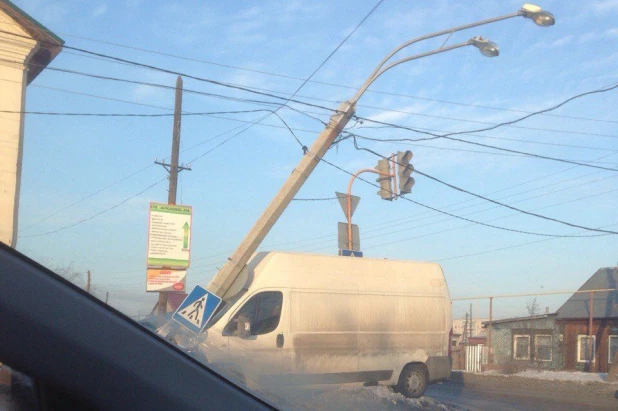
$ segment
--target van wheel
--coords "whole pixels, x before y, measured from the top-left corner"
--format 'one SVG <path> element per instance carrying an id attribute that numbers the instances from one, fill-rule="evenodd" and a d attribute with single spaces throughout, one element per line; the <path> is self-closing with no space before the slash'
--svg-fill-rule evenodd
<path id="1" fill-rule="evenodd" d="M 427 385 L 427 373 L 423 365 L 411 364 L 404 367 L 404 368 L 400 376 L 397 389 L 400 393 L 409 398 L 418 398 L 424 395 Z"/>

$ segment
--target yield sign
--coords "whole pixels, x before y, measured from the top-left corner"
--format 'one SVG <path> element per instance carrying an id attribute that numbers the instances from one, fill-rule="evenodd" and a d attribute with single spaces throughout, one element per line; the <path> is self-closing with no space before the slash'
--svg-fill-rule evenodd
<path id="1" fill-rule="evenodd" d="M 347 219 L 347 194 L 336 192 L 335 193 L 344 213 Z M 351 206 L 351 216 L 354 213 L 360 201 L 360 197 L 352 195 L 351 196 L 351 202 L 350 200 Z"/>
<path id="2" fill-rule="evenodd" d="M 210 319 L 221 302 L 221 299 L 198 285 L 191 292 L 181 304 L 175 313 L 173 314 L 172 319 L 181 324 L 193 332 L 198 333 L 202 331 Z"/>

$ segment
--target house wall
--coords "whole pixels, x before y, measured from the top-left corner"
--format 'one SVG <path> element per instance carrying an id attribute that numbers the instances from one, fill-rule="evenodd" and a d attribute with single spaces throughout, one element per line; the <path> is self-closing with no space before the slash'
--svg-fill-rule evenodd
<path id="1" fill-rule="evenodd" d="M 559 369 L 563 367 L 562 355 L 563 347 L 561 341 L 561 333 L 560 326 L 555 323 L 553 316 L 547 318 L 531 319 L 523 319 L 520 321 L 512 321 L 505 323 L 492 324 L 492 355 L 494 364 L 501 364 L 516 363 L 522 366 L 546 369 Z M 541 361 L 536 358 L 535 345 L 535 338 L 539 335 L 551 335 L 552 339 L 551 350 L 551 361 Z M 523 360 L 515 360 L 513 353 L 515 335 L 526 335 L 530 337 L 530 355 L 529 359 Z"/>
<path id="2" fill-rule="evenodd" d="M 5 113 L 0 113 L 0 241 L 15 248 L 19 196 L 21 175 L 23 132 L 23 114 Z M 7 34 L 0 34 L 0 40 L 2 47 L 0 58 L 11 61 L 0 65 L 0 105 L 3 110 L 19 112 L 23 111 L 25 107 L 25 97 L 27 69 L 24 63 L 31 57 L 38 47 L 35 40 L 18 37 Z M 0 10 L 0 30 L 22 36 L 29 36 L 12 18 Z"/>
<path id="3" fill-rule="evenodd" d="M 561 320 L 557 321 L 564 329 L 564 368 L 570 370 L 574 370 L 594 372 L 608 372 L 609 365 L 608 361 L 609 349 L 609 336 L 612 335 L 618 336 L 618 319 L 594 320 L 592 330 L 595 340 L 595 359 L 592 365 L 586 362 L 578 362 L 578 335 L 589 335 L 589 325 L 588 320 Z"/>

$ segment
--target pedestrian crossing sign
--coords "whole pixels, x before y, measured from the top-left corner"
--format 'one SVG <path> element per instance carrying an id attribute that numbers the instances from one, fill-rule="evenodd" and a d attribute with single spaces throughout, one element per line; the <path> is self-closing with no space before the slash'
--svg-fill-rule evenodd
<path id="1" fill-rule="evenodd" d="M 198 284 L 185 299 L 173 315 L 172 319 L 184 326 L 195 333 L 200 333 L 204 328 L 221 303 L 221 298 L 209 292 Z"/>

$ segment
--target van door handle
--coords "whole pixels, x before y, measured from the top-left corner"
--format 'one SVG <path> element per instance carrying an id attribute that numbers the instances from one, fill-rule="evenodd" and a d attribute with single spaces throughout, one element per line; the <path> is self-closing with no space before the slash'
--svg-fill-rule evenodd
<path id="1" fill-rule="evenodd" d="M 282 348 L 284 344 L 284 335 L 281 333 L 277 335 L 276 340 L 276 344 L 277 348 Z"/>

